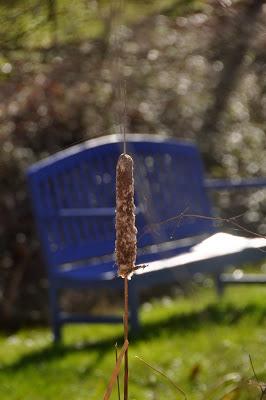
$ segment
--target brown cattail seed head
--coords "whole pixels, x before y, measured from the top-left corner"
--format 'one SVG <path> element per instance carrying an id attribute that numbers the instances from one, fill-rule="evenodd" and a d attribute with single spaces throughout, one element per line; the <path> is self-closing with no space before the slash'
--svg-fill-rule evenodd
<path id="1" fill-rule="evenodd" d="M 137 230 L 135 226 L 134 186 L 133 173 L 133 159 L 127 154 L 121 154 L 118 161 L 116 171 L 116 261 L 119 269 L 118 274 L 123 278 L 128 276 L 133 270 L 136 260 L 136 249 L 137 239 L 136 241 Z"/>

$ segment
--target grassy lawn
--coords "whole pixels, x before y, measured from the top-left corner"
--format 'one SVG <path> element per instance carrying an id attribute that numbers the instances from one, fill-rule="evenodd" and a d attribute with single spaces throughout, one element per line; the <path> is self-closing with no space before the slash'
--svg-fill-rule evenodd
<path id="1" fill-rule="evenodd" d="M 157 399 L 178 399 L 182 397 L 169 383 L 136 358 L 136 354 L 163 371 L 186 392 L 188 399 L 231 399 L 259 399 L 260 394 L 257 388 L 247 383 L 248 378 L 254 378 L 249 359 L 250 353 L 257 374 L 262 381 L 265 377 L 266 367 L 264 347 L 266 342 L 266 288 L 228 288 L 223 299 L 218 301 L 212 289 L 197 290 L 188 298 L 170 299 L 166 298 L 142 306 L 142 316 L 144 327 L 139 337 L 131 340 L 130 351 L 130 400 Z M 13 336 L 1 337 L 0 356 L 0 398 L 13 400 L 80 399 L 96 400 L 101 399 L 114 365 L 115 354 L 114 349 L 115 342 L 122 343 L 122 328 L 118 326 L 95 326 L 84 326 L 66 327 L 64 333 L 64 345 L 57 348 L 52 348 L 50 330 L 44 329 L 24 330 Z M 111 399 L 119 398 L 115 389 Z"/>

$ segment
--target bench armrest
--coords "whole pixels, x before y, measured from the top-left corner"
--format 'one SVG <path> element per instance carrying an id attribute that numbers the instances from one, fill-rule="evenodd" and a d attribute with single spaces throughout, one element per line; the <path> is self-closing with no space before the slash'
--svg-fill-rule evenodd
<path id="1" fill-rule="evenodd" d="M 209 190 L 229 190 L 245 188 L 261 188 L 265 187 L 266 189 L 266 178 L 264 177 L 262 178 L 238 179 L 229 180 L 223 179 L 206 179 L 204 182 L 204 187 Z"/>

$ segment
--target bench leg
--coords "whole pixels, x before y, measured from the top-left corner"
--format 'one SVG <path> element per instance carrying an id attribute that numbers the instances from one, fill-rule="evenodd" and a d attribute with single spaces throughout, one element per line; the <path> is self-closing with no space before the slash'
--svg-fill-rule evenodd
<path id="1" fill-rule="evenodd" d="M 58 303 L 57 289 L 53 287 L 50 287 L 49 292 L 50 301 L 51 313 L 52 320 L 51 321 L 52 323 L 53 339 L 55 345 L 61 341 L 61 326 L 59 314 L 60 314 Z"/>
<path id="2" fill-rule="evenodd" d="M 130 320 L 130 327 L 131 331 L 133 334 L 137 334 L 139 332 L 140 328 L 139 317 L 138 313 L 139 303 L 139 295 L 138 290 L 134 284 L 133 285 L 131 281 L 129 284 L 129 300 Z"/>
<path id="3" fill-rule="evenodd" d="M 214 281 L 216 289 L 217 294 L 220 298 L 224 293 L 225 286 L 221 279 L 221 275 L 219 274 L 220 275 L 215 275 L 214 277 Z"/>

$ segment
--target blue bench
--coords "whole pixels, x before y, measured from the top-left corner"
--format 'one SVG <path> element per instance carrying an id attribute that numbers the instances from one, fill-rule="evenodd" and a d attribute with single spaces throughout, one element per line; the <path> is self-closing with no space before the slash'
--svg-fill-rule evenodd
<path id="1" fill-rule="evenodd" d="M 208 196 L 209 190 L 229 189 L 266 186 L 266 179 L 233 182 L 217 180 L 204 180 L 202 161 L 196 145 L 154 135 L 129 134 L 126 151 L 133 156 L 135 163 L 134 175 L 135 181 L 136 222 L 138 230 L 138 264 L 148 264 L 144 269 L 139 269 L 130 282 L 129 288 L 130 326 L 136 331 L 139 327 L 138 310 L 140 290 L 158 283 L 167 283 L 190 279 L 196 273 L 207 273 L 213 275 L 218 283 L 218 287 L 222 287 L 221 275 L 228 266 L 241 264 L 266 258 L 261 248 L 265 247 L 266 240 L 258 238 L 250 239 L 217 232 L 213 222 L 210 202 Z M 117 315 L 97 316 L 71 315 L 61 312 L 58 302 L 58 291 L 67 288 L 94 288 L 109 287 L 114 289 L 123 288 L 122 278 L 117 278 L 114 256 L 115 230 L 114 226 L 115 210 L 115 173 L 118 156 L 123 150 L 121 138 L 118 134 L 95 139 L 93 139 L 58 153 L 33 165 L 28 169 L 27 176 L 43 254 L 48 268 L 49 288 L 54 339 L 59 341 L 62 325 L 67 323 L 84 322 L 122 322 L 122 317 Z M 227 275 L 225 283 L 231 283 Z"/>

